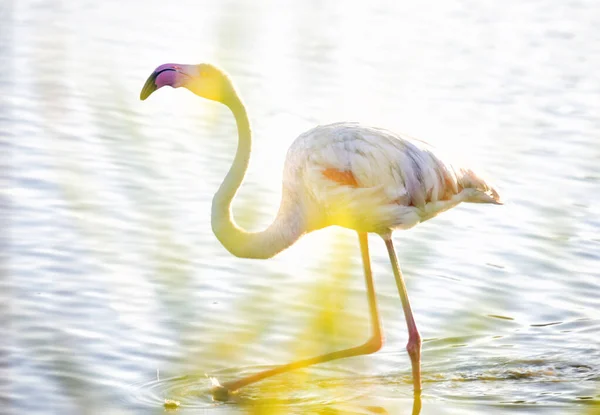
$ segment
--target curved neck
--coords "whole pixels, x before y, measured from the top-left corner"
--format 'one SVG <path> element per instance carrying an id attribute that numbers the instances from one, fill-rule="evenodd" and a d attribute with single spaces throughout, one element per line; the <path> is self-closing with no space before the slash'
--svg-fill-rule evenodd
<path id="1" fill-rule="evenodd" d="M 294 192 L 284 186 L 282 193 L 282 199 L 278 213 L 273 223 L 265 230 L 261 232 L 247 232 L 239 227 L 232 218 L 231 204 L 243 180 L 248 167 L 251 151 L 251 129 L 246 110 L 238 96 L 234 95 L 223 103 L 229 107 L 235 117 L 238 131 L 238 145 L 234 160 L 231 167 L 213 199 L 212 206 L 211 220 L 213 232 L 225 248 L 235 256 L 246 258 L 269 258 L 293 244 L 305 231 L 303 213 Z"/>

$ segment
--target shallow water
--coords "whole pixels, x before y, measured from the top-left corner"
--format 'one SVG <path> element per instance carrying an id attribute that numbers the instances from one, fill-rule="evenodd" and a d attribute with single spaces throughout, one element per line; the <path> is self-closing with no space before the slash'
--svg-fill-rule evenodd
<path id="1" fill-rule="evenodd" d="M 593 68 L 600 67 L 600 6 L 595 1 L 423 2 L 253 2 L 208 0 L 192 2 L 43 1 L 8 2 L 1 10 L 0 136 L 4 253 L 0 316 L 4 333 L 0 346 L 0 413 L 222 413 L 409 414 L 413 405 L 404 318 L 383 244 L 375 235 L 370 240 L 386 343 L 378 354 L 328 363 L 244 388 L 232 403 L 215 404 L 207 393 L 212 375 L 223 381 L 292 359 L 358 344 L 368 337 L 367 311 L 356 236 L 343 229 L 328 229 L 307 236 L 287 251 L 268 261 L 238 260 L 223 249 L 210 230 L 210 203 L 235 151 L 235 125 L 227 110 L 183 91 L 161 90 L 142 104 L 138 92 L 152 69 L 163 62 L 215 62 L 227 70 L 236 82 L 249 109 L 256 138 L 251 168 L 233 209 L 240 224 L 250 229 L 263 229 L 276 213 L 284 153 L 297 134 L 317 124 L 351 119 L 408 133 L 466 156 L 493 176 L 507 202 L 505 206 L 465 205 L 394 237 L 418 324 L 424 338 L 422 414 L 598 413 L 600 406 L 600 166 L 600 80 Z M 180 402 L 171 409 L 165 399 Z"/>

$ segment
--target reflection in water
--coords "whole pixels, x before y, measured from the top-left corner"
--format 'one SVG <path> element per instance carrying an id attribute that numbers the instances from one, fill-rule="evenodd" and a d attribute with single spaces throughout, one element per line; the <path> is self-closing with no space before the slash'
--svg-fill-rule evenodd
<path id="1" fill-rule="evenodd" d="M 422 405 L 421 399 L 421 394 L 418 394 L 414 396 L 414 400 L 413 404 L 412 415 L 416 415 L 420 414 Z"/>
<path id="2" fill-rule="evenodd" d="M 225 404 L 228 408 L 232 403 L 252 413 L 259 408 L 267 413 L 282 413 L 298 411 L 298 413 L 319 413 L 326 409 L 332 413 L 399 413 L 408 413 L 411 405 L 413 414 L 419 414 L 422 406 L 421 397 L 410 400 L 410 375 L 362 376 L 356 373 L 340 373 L 332 364 L 331 368 L 317 368 L 317 373 L 294 373 L 244 388 L 232 396 L 231 402 Z M 532 360 L 528 361 L 490 362 L 488 367 L 482 367 L 475 362 L 465 362 L 457 367 L 451 367 L 447 373 L 429 373 L 424 379 L 425 392 L 428 399 L 426 407 L 436 408 L 436 403 L 431 401 L 432 396 L 442 398 L 447 403 L 452 401 L 484 405 L 490 402 L 497 402 L 515 407 L 547 407 L 548 402 L 559 399 L 575 385 L 598 382 L 598 375 L 595 369 L 580 364 L 547 360 Z M 157 379 L 134 386 L 131 392 L 137 402 L 153 408 L 175 400 L 182 409 L 211 408 L 223 404 L 212 401 L 210 391 L 211 383 L 207 375 L 191 375 L 173 378 Z M 218 371 L 210 374 L 222 378 L 236 377 L 266 369 L 266 367 L 246 367 Z M 592 406 L 598 406 L 598 399 L 589 395 L 581 395 L 576 398 Z M 396 404 L 391 408 L 370 403 L 380 400 L 393 402 L 399 399 L 400 405 Z M 540 385 L 546 385 L 546 391 L 534 400 L 527 398 L 534 394 Z"/>
<path id="3" fill-rule="evenodd" d="M 366 397 L 365 392 L 352 396 L 347 394 L 349 390 L 340 391 L 339 387 L 344 384 L 348 386 L 348 380 L 334 379 L 318 382 L 318 394 L 303 382 L 287 381 L 282 384 L 273 383 L 268 386 L 256 388 L 247 392 L 232 395 L 232 401 L 228 403 L 214 402 L 210 397 L 210 384 L 204 376 L 183 376 L 183 377 L 159 379 L 132 386 L 132 393 L 139 402 L 150 407 L 157 407 L 161 405 L 167 410 L 187 410 L 229 407 L 233 404 L 248 413 L 275 414 L 291 413 L 316 414 L 384 414 L 391 413 L 384 406 L 362 403 L 357 398 L 361 396 Z M 401 413 L 417 415 L 421 412 L 422 402 L 420 394 L 411 399 L 407 396 L 403 399 L 404 405 Z M 368 389 L 368 383 L 381 381 L 376 379 L 363 379 L 359 381 L 361 387 Z"/>

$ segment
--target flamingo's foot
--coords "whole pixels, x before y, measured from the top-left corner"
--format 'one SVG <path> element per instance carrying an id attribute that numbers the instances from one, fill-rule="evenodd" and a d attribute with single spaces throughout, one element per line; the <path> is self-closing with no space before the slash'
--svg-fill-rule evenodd
<path id="1" fill-rule="evenodd" d="M 210 390 L 212 397 L 213 401 L 217 401 L 224 402 L 228 401 L 230 396 L 230 390 L 225 387 L 221 385 L 214 385 Z"/>
<path id="2" fill-rule="evenodd" d="M 217 378 L 213 377 L 209 377 L 212 384 L 210 391 L 211 392 L 213 401 L 225 402 L 229 400 L 231 392 L 228 388 L 220 384 Z"/>

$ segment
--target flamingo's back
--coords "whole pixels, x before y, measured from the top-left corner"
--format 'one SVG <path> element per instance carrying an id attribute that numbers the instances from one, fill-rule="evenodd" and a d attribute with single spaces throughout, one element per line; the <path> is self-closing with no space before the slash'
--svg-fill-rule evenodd
<path id="1" fill-rule="evenodd" d="M 319 227 L 335 224 L 363 231 L 382 233 L 398 228 L 409 228 L 440 213 L 462 202 L 501 203 L 498 192 L 484 179 L 470 169 L 454 165 L 430 145 L 422 141 L 393 133 L 387 130 L 364 126 L 354 123 L 339 123 L 316 127 L 297 138 L 288 151 L 284 176 L 284 186 L 301 192 L 308 206 L 312 207 L 312 215 L 323 216 Z"/>

